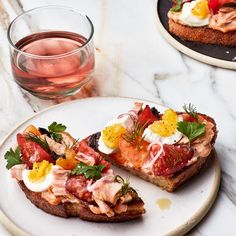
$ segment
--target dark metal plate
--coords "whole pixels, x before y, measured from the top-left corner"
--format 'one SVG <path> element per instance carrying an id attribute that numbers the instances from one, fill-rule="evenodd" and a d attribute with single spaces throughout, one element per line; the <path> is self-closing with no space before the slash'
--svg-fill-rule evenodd
<path id="1" fill-rule="evenodd" d="M 171 34 L 173 38 L 183 45 L 190 49 L 194 50 L 194 51 L 207 56 L 218 59 L 223 60 L 222 62 L 235 62 L 235 70 L 236 68 L 236 47 L 232 47 L 217 45 L 210 45 L 199 43 L 181 40 L 181 39 Z M 168 19 L 167 14 L 172 5 L 172 4 L 171 0 L 158 0 L 157 5 L 157 13 L 159 17 L 161 23 L 165 29 L 165 30 L 169 32 L 168 21 Z M 221 67 L 226 67 L 227 69 L 227 66 L 223 66 Z"/>

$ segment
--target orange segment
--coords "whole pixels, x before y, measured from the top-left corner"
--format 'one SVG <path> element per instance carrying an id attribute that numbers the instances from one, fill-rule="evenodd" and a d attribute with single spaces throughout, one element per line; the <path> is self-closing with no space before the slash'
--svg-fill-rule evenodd
<path id="1" fill-rule="evenodd" d="M 37 136 L 40 136 L 41 134 L 37 128 L 33 125 L 29 125 L 23 132 L 23 134 L 27 134 L 27 133 L 29 134 L 33 134 Z"/>
<path id="2" fill-rule="evenodd" d="M 75 168 L 77 163 L 78 162 L 74 161 L 73 162 L 70 160 L 65 159 L 61 157 L 56 160 L 56 165 L 60 166 L 64 169 L 67 170 L 71 170 Z"/>
<path id="3" fill-rule="evenodd" d="M 76 154 L 74 150 L 72 149 L 66 149 L 65 154 L 65 158 L 61 157 L 56 160 L 56 165 L 60 166 L 64 169 L 69 170 L 71 170 L 75 168 L 78 162 L 75 158 Z"/>

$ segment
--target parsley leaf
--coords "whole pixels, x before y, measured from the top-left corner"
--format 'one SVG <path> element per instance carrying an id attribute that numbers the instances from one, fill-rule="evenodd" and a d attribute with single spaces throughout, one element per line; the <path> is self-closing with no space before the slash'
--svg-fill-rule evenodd
<path id="1" fill-rule="evenodd" d="M 182 0 L 178 0 L 177 5 L 175 7 L 171 8 L 171 11 L 175 12 L 179 12 L 181 9 L 182 4 Z"/>
<path id="2" fill-rule="evenodd" d="M 187 136 L 190 142 L 192 141 L 201 135 L 204 134 L 206 129 L 206 126 L 207 125 L 196 122 L 191 122 L 181 121 L 177 123 L 177 130 L 182 133 L 186 136 Z"/>
<path id="3" fill-rule="evenodd" d="M 15 165 L 20 164 L 22 163 L 21 158 L 20 149 L 18 146 L 14 152 L 12 148 L 10 148 L 10 150 L 5 153 L 4 157 L 7 161 L 7 163 L 6 168 L 9 169 L 13 167 Z"/>
<path id="4" fill-rule="evenodd" d="M 58 133 L 53 133 L 51 132 L 50 134 L 51 138 L 55 140 L 56 142 L 60 143 L 62 139 L 62 135 Z"/>
<path id="5" fill-rule="evenodd" d="M 48 127 L 49 132 L 61 132 L 65 131 L 67 127 L 66 126 L 61 124 L 61 123 L 54 122 L 48 126 Z"/>
<path id="6" fill-rule="evenodd" d="M 89 178 L 92 179 L 96 180 L 100 178 L 101 178 L 101 173 L 102 171 L 105 167 L 105 165 L 98 165 L 90 166 L 82 162 L 81 162 L 76 165 L 76 166 L 71 172 L 72 175 L 78 175 L 83 174 L 88 180 Z"/>
<path id="7" fill-rule="evenodd" d="M 60 143 L 62 139 L 62 135 L 58 132 L 62 132 L 65 131 L 67 127 L 64 125 L 60 123 L 54 122 L 48 126 L 48 130 L 51 136 L 55 141 Z"/>

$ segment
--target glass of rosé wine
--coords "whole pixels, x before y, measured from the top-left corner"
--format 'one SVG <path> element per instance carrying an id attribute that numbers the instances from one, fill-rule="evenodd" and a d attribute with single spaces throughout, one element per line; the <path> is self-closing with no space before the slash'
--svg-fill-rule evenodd
<path id="1" fill-rule="evenodd" d="M 27 11 L 14 19 L 9 26 L 8 31 L 8 39 L 10 46 L 10 53 L 12 70 L 15 81 L 18 85 L 32 94 L 38 97 L 46 99 L 53 99 L 60 98 L 74 94 L 93 77 L 91 75 L 94 69 L 94 49 L 93 40 L 94 28 L 92 23 L 88 16 L 80 13 L 77 10 L 61 6 L 43 6 Z"/>

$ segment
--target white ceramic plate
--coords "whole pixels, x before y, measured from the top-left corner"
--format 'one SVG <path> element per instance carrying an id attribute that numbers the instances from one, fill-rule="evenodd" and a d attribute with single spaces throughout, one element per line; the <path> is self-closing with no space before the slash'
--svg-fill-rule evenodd
<path id="1" fill-rule="evenodd" d="M 218 190 L 220 179 L 220 169 L 216 157 L 210 164 L 201 174 L 194 178 L 183 186 L 180 190 L 175 193 L 170 193 L 163 191 L 157 187 L 131 175 L 130 180 L 133 187 L 138 190 L 145 203 L 146 213 L 143 218 L 135 221 L 120 223 L 94 223 L 83 221 L 77 218 L 66 219 L 50 215 L 37 208 L 27 200 L 24 194 L 19 188 L 15 180 L 11 179 L 9 172 L 5 168 L 6 163 L 3 157 L 5 152 L 16 143 L 15 137 L 17 133 L 22 131 L 28 124 L 34 124 L 41 127 L 46 127 L 54 121 L 60 122 L 67 125 L 68 131 L 75 137 L 83 138 L 101 129 L 107 121 L 119 114 L 127 111 L 132 108 L 133 104 L 138 99 L 118 98 L 90 98 L 56 106 L 37 114 L 21 124 L 8 135 L 1 145 L 0 154 L 0 184 L 1 188 L 0 201 L 1 212 L 0 217 L 1 221 L 16 235 L 29 235 L 45 236 L 49 235 L 66 236 L 92 235 L 113 236 L 122 234 L 122 236 L 135 235 L 180 235 L 186 232 L 199 222 L 213 204 Z M 156 203 L 157 200 L 162 198 L 169 199 L 171 203 L 168 209 L 161 210 Z M 116 173 L 125 176 L 130 175 L 126 172 L 115 168 Z M 161 112 L 164 108 L 154 103 L 145 101 L 151 106 L 156 106 Z"/>

